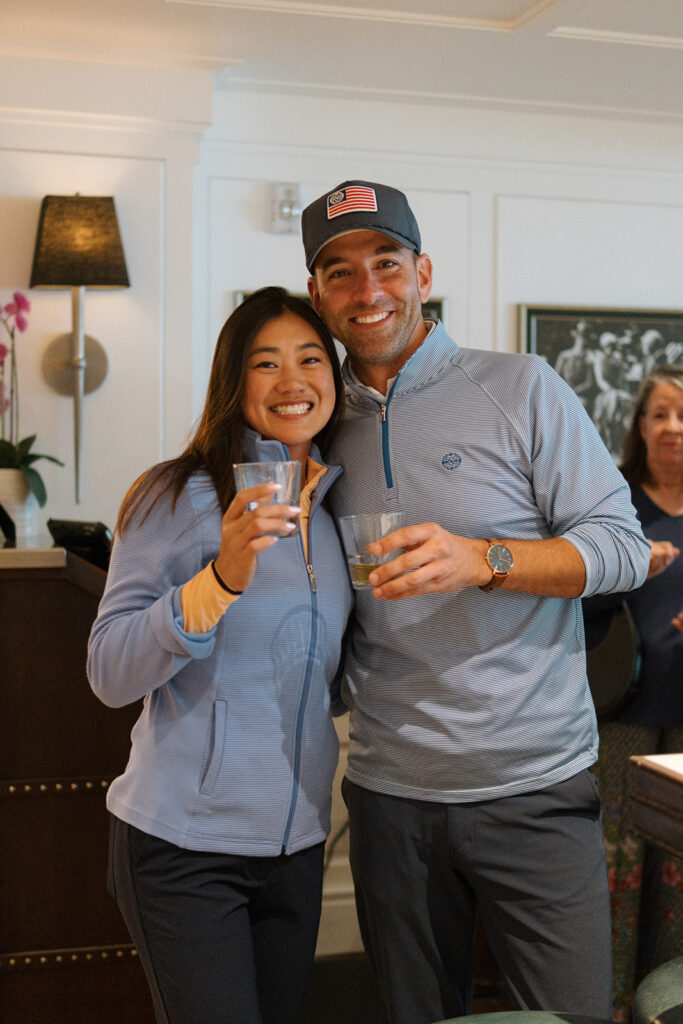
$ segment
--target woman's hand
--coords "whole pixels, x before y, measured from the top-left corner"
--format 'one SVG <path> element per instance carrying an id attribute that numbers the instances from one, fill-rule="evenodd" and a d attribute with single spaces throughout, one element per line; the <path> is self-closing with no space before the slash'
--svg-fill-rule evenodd
<path id="1" fill-rule="evenodd" d="M 650 561 L 647 579 L 649 579 L 664 571 L 680 554 L 680 550 L 667 541 L 657 541 L 647 540 L 651 547 Z"/>
<path id="2" fill-rule="evenodd" d="M 679 630 L 679 632 L 683 633 L 683 610 L 671 621 L 675 628 Z"/>
<path id="3" fill-rule="evenodd" d="M 280 504 L 268 504 L 278 490 L 279 484 L 272 482 L 245 489 L 238 492 L 223 516 L 221 546 L 214 564 L 221 578 L 231 590 L 242 592 L 247 589 L 253 577 L 259 553 L 277 543 L 279 534 L 293 532 L 297 526 L 291 520 L 299 511 L 299 507 Z"/>

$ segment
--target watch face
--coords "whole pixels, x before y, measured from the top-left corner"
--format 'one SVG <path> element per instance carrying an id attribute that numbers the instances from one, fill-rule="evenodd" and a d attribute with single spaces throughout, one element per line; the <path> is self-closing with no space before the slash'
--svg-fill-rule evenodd
<path id="1" fill-rule="evenodd" d="M 511 552 L 503 544 L 496 544 L 491 546 L 487 554 L 487 558 L 492 570 L 496 573 L 502 573 L 507 574 L 511 569 L 513 565 L 513 560 Z"/>

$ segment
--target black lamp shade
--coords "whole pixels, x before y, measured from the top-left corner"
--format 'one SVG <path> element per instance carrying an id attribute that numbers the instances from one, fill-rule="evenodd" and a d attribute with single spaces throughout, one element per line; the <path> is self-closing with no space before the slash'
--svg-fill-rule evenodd
<path id="1" fill-rule="evenodd" d="M 113 197 L 67 196 L 44 196 L 41 207 L 30 284 L 31 288 L 61 288 L 82 286 L 100 288 L 121 288 L 130 286 Z"/>

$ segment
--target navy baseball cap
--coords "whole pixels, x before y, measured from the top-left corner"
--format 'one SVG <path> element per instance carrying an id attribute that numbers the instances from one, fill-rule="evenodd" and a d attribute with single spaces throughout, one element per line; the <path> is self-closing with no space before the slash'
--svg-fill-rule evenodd
<path id="1" fill-rule="evenodd" d="M 365 181 L 346 181 L 313 202 L 304 209 L 302 216 L 302 231 L 307 269 L 312 274 L 316 258 L 323 247 L 331 240 L 341 235 L 360 230 L 370 230 L 379 232 L 392 238 L 406 248 L 421 253 L 421 240 L 418 225 L 405 195 L 393 187 Z"/>

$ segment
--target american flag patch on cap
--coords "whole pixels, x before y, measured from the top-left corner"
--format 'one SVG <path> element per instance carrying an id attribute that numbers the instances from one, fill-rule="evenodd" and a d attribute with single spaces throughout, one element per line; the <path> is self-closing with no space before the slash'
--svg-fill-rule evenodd
<path id="1" fill-rule="evenodd" d="M 327 197 L 327 219 L 330 220 L 343 214 L 360 211 L 376 212 L 378 209 L 375 188 L 357 185 L 350 185 L 336 191 Z"/>

